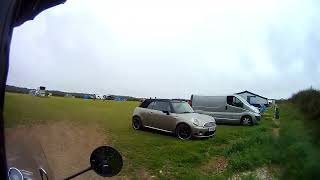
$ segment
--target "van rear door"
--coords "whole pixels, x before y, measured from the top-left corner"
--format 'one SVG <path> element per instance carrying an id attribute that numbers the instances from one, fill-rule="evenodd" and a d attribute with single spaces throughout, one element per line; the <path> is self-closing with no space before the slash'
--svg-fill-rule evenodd
<path id="1" fill-rule="evenodd" d="M 215 118 L 216 122 L 224 122 L 225 116 L 224 108 L 225 108 L 226 101 L 225 97 L 221 96 L 202 96 L 192 95 L 191 98 L 192 107 L 197 113 L 204 114 L 211 116 Z"/>

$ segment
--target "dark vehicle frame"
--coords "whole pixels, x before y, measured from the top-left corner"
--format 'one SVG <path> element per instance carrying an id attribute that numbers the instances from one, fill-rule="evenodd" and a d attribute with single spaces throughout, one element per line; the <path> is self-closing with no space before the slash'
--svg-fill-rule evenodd
<path id="1" fill-rule="evenodd" d="M 5 90 L 8 72 L 9 65 L 9 61 L 10 47 L 12 35 L 14 27 L 18 26 L 29 20 L 33 20 L 38 14 L 47 9 L 63 3 L 67 0 L 1 0 L 0 3 L 0 81 L 1 85 L 0 90 L 0 109 L 1 113 L 0 118 L 0 179 L 7 179 L 7 170 L 6 152 L 5 145 L 4 122 L 4 118 L 3 114 L 4 108 Z"/>

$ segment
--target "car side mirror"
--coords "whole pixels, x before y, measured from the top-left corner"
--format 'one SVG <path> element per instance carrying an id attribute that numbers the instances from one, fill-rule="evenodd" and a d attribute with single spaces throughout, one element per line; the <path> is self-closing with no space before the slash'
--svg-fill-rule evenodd
<path id="1" fill-rule="evenodd" d="M 90 159 L 91 169 L 97 173 L 99 175 L 103 177 L 111 177 L 116 175 L 121 171 L 123 164 L 122 156 L 121 155 L 118 151 L 111 147 L 107 146 L 101 146 L 94 150 L 91 155 Z"/>
<path id="2" fill-rule="evenodd" d="M 79 172 L 71 176 L 64 179 L 65 180 L 69 180 L 74 178 L 82 174 L 91 170 L 92 170 L 102 177 L 111 177 L 116 175 L 121 171 L 123 164 L 122 156 L 121 155 L 118 151 L 111 147 L 107 146 L 102 146 L 97 148 L 91 153 L 90 160 L 90 166 L 86 169 Z"/>
<path id="3" fill-rule="evenodd" d="M 170 115 L 170 112 L 166 110 L 162 111 L 164 113 L 167 115 Z"/>

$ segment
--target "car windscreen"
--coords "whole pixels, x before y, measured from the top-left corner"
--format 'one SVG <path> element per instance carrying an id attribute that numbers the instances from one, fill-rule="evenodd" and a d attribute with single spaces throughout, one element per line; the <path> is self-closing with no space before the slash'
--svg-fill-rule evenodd
<path id="1" fill-rule="evenodd" d="M 175 113 L 193 113 L 194 111 L 190 105 L 186 102 L 172 102 L 173 110 L 174 108 Z"/>

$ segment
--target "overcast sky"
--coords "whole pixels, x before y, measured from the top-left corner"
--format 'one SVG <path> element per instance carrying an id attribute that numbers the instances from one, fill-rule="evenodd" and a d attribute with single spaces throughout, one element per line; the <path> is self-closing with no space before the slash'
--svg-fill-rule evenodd
<path id="1" fill-rule="evenodd" d="M 191 94 L 212 95 L 225 95 L 248 90 L 269 98 L 286 98 L 298 90 L 310 87 L 320 88 L 320 3 L 309 0 L 268 0 L 264 1 L 250 0 L 210 0 L 206 1 L 170 0 L 155 1 L 145 0 L 126 1 L 116 0 L 103 1 L 99 0 L 68 0 L 65 4 L 55 7 L 40 14 L 34 21 L 30 21 L 15 29 L 12 41 L 10 67 L 7 84 L 33 88 L 43 85 L 48 89 L 103 94 L 118 94 L 142 97 L 189 98 Z"/>

